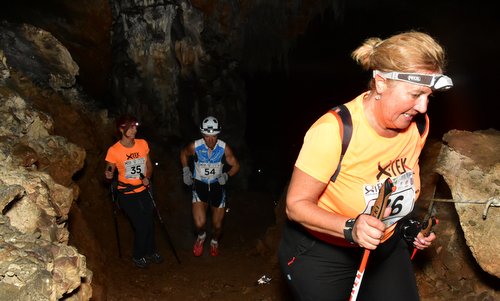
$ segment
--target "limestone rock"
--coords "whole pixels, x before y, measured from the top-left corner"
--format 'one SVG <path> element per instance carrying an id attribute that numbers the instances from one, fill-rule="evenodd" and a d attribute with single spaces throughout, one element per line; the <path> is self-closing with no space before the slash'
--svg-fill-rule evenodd
<path id="1" fill-rule="evenodd" d="M 56 91 L 74 86 L 79 69 L 77 64 L 73 61 L 69 52 L 59 41 L 48 32 L 27 24 L 17 25 L 4 23 L 0 32 L 0 44 L 7 58 L 7 64 L 23 72 L 32 80 L 42 86 L 49 86 Z M 16 49 L 23 49 L 23 52 L 17 52 Z M 25 54 L 30 53 L 30 55 Z"/>
<path id="2" fill-rule="evenodd" d="M 0 121 L 0 188 L 0 300 L 53 301 L 61 299 L 70 300 L 89 300 L 92 294 L 92 273 L 87 267 L 86 258 L 74 247 L 68 245 L 69 233 L 67 224 L 70 208 L 78 196 L 79 190 L 71 177 L 84 166 L 86 154 L 84 149 L 62 137 L 54 135 L 54 123 L 53 118 L 35 107 L 32 99 L 42 99 L 42 103 L 50 101 L 36 94 L 44 89 L 44 97 L 65 95 L 65 90 L 74 85 L 78 67 L 71 59 L 67 50 L 47 32 L 27 25 L 17 26 L 1 23 L 0 28 Z"/>
<path id="3" fill-rule="evenodd" d="M 40 238 L 34 234 L 23 234 L 9 224 L 9 220 L 6 216 L 0 215 L 0 260 L 0 300 L 52 301 L 60 299 L 69 292 L 82 285 L 81 279 L 90 276 L 85 264 L 85 257 L 77 252 L 74 247 L 61 244 L 54 244 Z"/>
<path id="4" fill-rule="evenodd" d="M 500 278 L 500 264 L 497 259 L 500 246 L 500 239 L 496 232 L 500 223 L 500 211 L 495 207 L 486 207 L 486 201 L 493 201 L 493 205 L 500 206 L 500 152 L 500 132 L 491 129 L 489 130 L 472 132 L 453 130 L 444 135 L 443 139 L 446 144 L 442 147 L 438 160 L 436 171 L 441 174 L 450 188 L 454 201 L 460 201 L 454 204 L 457 211 L 467 244 L 476 260 L 483 270 Z M 478 202 L 483 202 L 483 204 L 474 204 L 473 201 Z M 485 220 L 482 216 L 486 213 Z"/>
<path id="5" fill-rule="evenodd" d="M 10 72 L 8 68 L 7 69 L 6 59 L 2 50 L 0 50 L 0 82 L 2 82 L 10 76 Z"/>

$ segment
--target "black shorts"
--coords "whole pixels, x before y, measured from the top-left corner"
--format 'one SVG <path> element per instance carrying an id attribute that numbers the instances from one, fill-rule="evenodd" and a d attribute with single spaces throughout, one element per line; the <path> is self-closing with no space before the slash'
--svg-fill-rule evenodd
<path id="1" fill-rule="evenodd" d="M 225 208 L 226 204 L 226 198 L 225 187 L 216 182 L 209 184 L 196 180 L 195 181 L 193 187 L 193 195 L 192 202 L 194 203 L 199 202 L 203 202 L 208 204 L 211 206 L 218 208 Z"/>

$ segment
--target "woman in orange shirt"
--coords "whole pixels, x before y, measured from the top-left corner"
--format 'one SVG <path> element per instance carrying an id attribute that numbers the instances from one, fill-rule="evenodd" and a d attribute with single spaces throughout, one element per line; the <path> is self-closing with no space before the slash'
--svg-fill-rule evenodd
<path id="1" fill-rule="evenodd" d="M 452 86 L 452 80 L 443 74 L 445 63 L 445 55 L 442 47 L 431 37 L 424 33 L 412 31 L 395 35 L 386 39 L 370 38 L 352 53 L 352 57 L 365 69 L 372 71 L 373 77 L 370 82 L 370 89 L 344 105 L 352 118 L 352 136 L 344 156 L 340 163 L 342 144 L 341 127 L 335 113 L 327 113 L 315 122 L 307 132 L 292 175 L 286 199 L 286 212 L 288 217 L 279 251 L 280 265 L 294 296 L 298 300 L 348 300 L 364 248 L 372 251 L 359 294 L 360 300 L 420 300 L 406 244 L 399 234 L 398 222 L 411 212 L 420 191 L 418 158 L 427 138 L 429 121 L 426 114 L 429 96 L 436 90 L 446 90 Z M 382 184 L 389 176 L 397 188 L 391 195 L 389 204 L 382 221 L 368 214 Z M 432 233 L 426 237 L 420 234 L 415 240 L 414 247 L 421 249 L 428 247 L 436 236 Z M 425 127 L 421 134 L 417 125 L 416 119 L 423 119 Z M 339 166 L 340 170 L 334 182 L 330 179 Z"/>
<path id="2" fill-rule="evenodd" d="M 149 153 L 149 146 L 145 139 L 135 139 L 137 131 L 138 123 L 135 117 L 129 115 L 125 115 L 117 118 L 117 129 L 121 135 L 121 139 L 109 148 L 105 159 L 106 163 L 105 176 L 110 181 L 113 177 L 116 169 L 118 172 L 118 189 L 119 193 L 118 200 L 120 207 L 127 215 L 133 226 L 134 230 L 133 256 L 132 260 L 134 265 L 141 268 L 145 268 L 151 263 L 161 263 L 164 259 L 156 252 L 155 245 L 154 222 L 154 205 L 147 191 L 147 187 L 150 183 L 149 180 L 152 174 L 153 169 Z"/>

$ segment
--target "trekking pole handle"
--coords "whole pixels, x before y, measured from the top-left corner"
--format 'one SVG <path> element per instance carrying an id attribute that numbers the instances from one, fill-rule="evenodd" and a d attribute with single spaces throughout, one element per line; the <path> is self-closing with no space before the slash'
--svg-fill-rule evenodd
<path id="1" fill-rule="evenodd" d="M 383 218 L 384 212 L 389 202 L 389 198 L 392 193 L 396 190 L 396 188 L 393 184 L 392 180 L 388 177 L 383 183 L 379 191 L 379 193 L 378 197 L 373 206 L 371 210 L 370 215 L 375 217 L 380 220 Z"/>
<path id="2" fill-rule="evenodd" d="M 142 184 L 147 188 L 149 188 L 151 184 L 150 181 L 149 177 L 148 180 L 148 185 L 146 185 Z M 145 179 L 143 178 L 146 178 L 144 174 L 142 173 L 140 173 L 140 179 L 143 180 Z"/>
<path id="3" fill-rule="evenodd" d="M 439 223 L 439 220 L 432 216 L 433 217 L 430 217 L 426 220 L 423 222 L 421 231 L 419 232 L 423 234 L 423 236 L 428 236 L 430 233 L 432 229 L 432 227 Z"/>
<path id="4" fill-rule="evenodd" d="M 438 224 L 439 221 L 433 216 L 432 216 L 425 220 L 424 220 L 423 224 L 422 224 L 420 232 L 424 237 L 428 236 L 431 232 L 433 226 L 437 224 Z M 410 258 L 410 260 L 413 260 L 416 254 L 418 249 L 416 248 L 414 248 L 412 254 Z"/>
<path id="5" fill-rule="evenodd" d="M 105 181 L 109 181 L 108 182 L 113 180 L 114 173 L 113 175 L 112 171 L 113 173 L 113 167 L 110 165 L 108 165 L 104 173 Z"/>

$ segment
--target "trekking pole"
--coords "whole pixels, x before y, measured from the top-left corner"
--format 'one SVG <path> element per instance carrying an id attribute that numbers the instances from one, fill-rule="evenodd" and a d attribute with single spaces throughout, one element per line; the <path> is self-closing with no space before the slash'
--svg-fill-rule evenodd
<path id="1" fill-rule="evenodd" d="M 437 224 L 438 224 L 439 221 L 434 217 L 430 217 L 426 219 L 424 219 L 424 221 L 422 224 L 421 231 L 418 233 L 422 233 L 424 236 L 425 237 L 429 235 L 433 226 Z M 414 257 L 418 250 L 418 249 L 414 247 L 412 254 L 410 258 L 412 261 Z"/>
<path id="2" fill-rule="evenodd" d="M 117 202 L 116 203 L 114 186 L 116 182 L 116 181 L 113 180 L 110 184 L 110 189 L 112 201 L 113 213 L 113 217 L 115 230 L 115 234 L 117 243 L 119 258 L 122 258 L 121 245 L 117 217 L 119 206 Z M 111 167 L 108 167 L 108 170 L 111 171 Z"/>
<path id="3" fill-rule="evenodd" d="M 433 216 L 434 203 L 434 199 L 431 199 L 431 202 L 430 202 L 428 211 L 423 221 L 420 232 L 418 233 L 422 233 L 424 237 L 428 236 L 430 233 L 434 225 L 438 224 L 439 221 Z M 417 248 L 414 248 L 411 256 L 410 258 L 412 261 L 414 257 L 418 250 Z"/>
<path id="4" fill-rule="evenodd" d="M 384 212 L 389 202 L 389 197 L 395 188 L 391 179 L 387 178 L 384 182 L 380 189 L 378 197 L 373 206 L 371 210 L 370 215 L 375 217 L 379 220 L 383 218 Z M 362 260 L 358 269 L 354 282 L 349 301 L 355 301 L 359 292 L 360 287 L 370 253 L 370 249 L 365 249 L 363 255 Z"/>
<path id="5" fill-rule="evenodd" d="M 181 263 L 181 262 L 177 254 L 176 250 L 170 237 L 168 233 L 164 222 L 162 218 L 158 208 L 155 203 L 151 189 L 151 185 L 148 185 L 146 188 L 148 192 L 152 202 L 153 206 L 155 209 L 157 216 L 158 220 L 160 221 L 161 227 L 164 237 L 166 241 L 169 245 L 172 251 L 172 252 L 176 259 L 179 264 Z M 145 176 L 141 173 L 140 176 L 142 180 Z"/>

